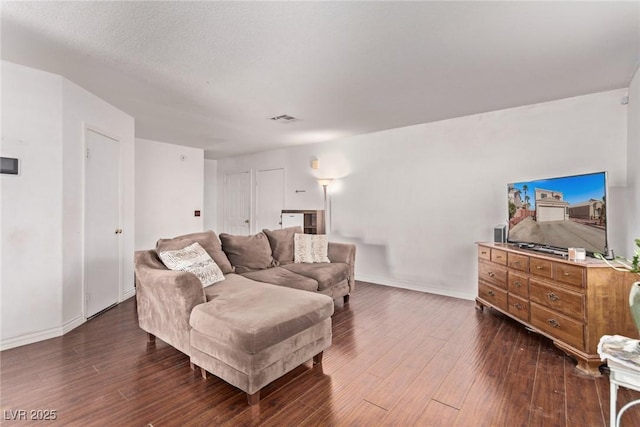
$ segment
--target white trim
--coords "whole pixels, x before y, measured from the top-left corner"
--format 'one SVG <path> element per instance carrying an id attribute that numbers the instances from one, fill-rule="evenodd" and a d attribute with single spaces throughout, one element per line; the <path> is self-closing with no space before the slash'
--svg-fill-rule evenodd
<path id="1" fill-rule="evenodd" d="M 20 335 L 3 340 L 0 343 L 0 351 L 2 351 L 42 341 L 53 338 L 59 337 L 85 323 L 86 321 L 81 312 L 73 318 L 61 325 L 56 327 L 43 330 Z"/>
<path id="2" fill-rule="evenodd" d="M 0 342 L 0 350 L 2 351 L 13 348 L 37 342 L 52 338 L 57 337 L 62 335 L 62 328 L 60 326 L 40 331 L 34 332 L 29 333 L 6 339 Z"/>
<path id="3" fill-rule="evenodd" d="M 136 289 L 134 286 L 134 288 L 127 291 L 122 294 L 122 300 L 121 302 L 126 300 L 136 295 Z"/>
<path id="4" fill-rule="evenodd" d="M 80 326 L 86 322 L 86 320 L 83 315 L 84 314 L 80 313 L 73 318 L 63 324 L 62 327 L 61 335 L 63 335 Z"/>
<path id="5" fill-rule="evenodd" d="M 356 274 L 356 280 L 366 282 L 387 286 L 411 290 L 445 296 L 468 300 L 475 300 L 477 294 L 470 294 L 462 292 L 453 291 L 439 287 L 425 286 L 425 285 L 398 279 L 393 279 L 363 274 Z"/>

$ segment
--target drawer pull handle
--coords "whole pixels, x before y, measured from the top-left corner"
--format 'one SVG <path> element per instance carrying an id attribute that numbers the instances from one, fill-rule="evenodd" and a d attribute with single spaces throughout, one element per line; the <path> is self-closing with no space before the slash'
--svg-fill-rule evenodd
<path id="1" fill-rule="evenodd" d="M 502 256 L 496 256 L 496 259 L 502 259 Z"/>
<path id="2" fill-rule="evenodd" d="M 520 303 L 516 303 L 515 305 L 514 303 L 514 307 L 519 310 L 523 309 L 522 308 L 522 305 Z"/>
<path id="3" fill-rule="evenodd" d="M 521 288 L 521 282 L 517 281 L 513 283 L 515 284 L 514 285 L 519 288 L 520 286 Z"/>
<path id="4" fill-rule="evenodd" d="M 512 263 L 516 265 L 520 264 L 520 261 L 519 260 L 516 260 Z"/>
<path id="5" fill-rule="evenodd" d="M 570 272 L 566 271 L 562 274 L 565 276 L 570 276 Z"/>
<path id="6" fill-rule="evenodd" d="M 536 267 L 537 270 L 542 270 L 543 268 L 543 267 L 539 265 L 537 266 Z"/>
<path id="7" fill-rule="evenodd" d="M 552 292 L 548 293 L 547 295 L 550 301 L 556 301 L 560 299 L 560 297 L 554 293 Z"/>
<path id="8" fill-rule="evenodd" d="M 487 292 L 489 296 L 495 296 L 495 293 L 491 290 L 490 290 Z"/>
<path id="9" fill-rule="evenodd" d="M 490 271 L 489 273 L 488 271 L 488 276 L 490 277 L 494 277 L 495 275 L 494 273 Z"/>
<path id="10" fill-rule="evenodd" d="M 554 319 L 549 319 L 548 321 L 549 325 L 553 327 L 553 328 L 557 328 L 561 325 Z"/>
<path id="11" fill-rule="evenodd" d="M 486 255 L 488 253 L 486 251 L 482 251 L 481 253 L 482 255 Z"/>

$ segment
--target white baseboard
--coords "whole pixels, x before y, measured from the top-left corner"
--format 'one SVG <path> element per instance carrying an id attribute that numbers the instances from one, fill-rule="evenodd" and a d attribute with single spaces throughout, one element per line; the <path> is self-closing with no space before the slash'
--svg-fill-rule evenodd
<path id="1" fill-rule="evenodd" d="M 81 313 L 76 316 L 62 325 L 40 331 L 33 332 L 6 339 L 0 341 L 0 351 L 2 351 L 21 346 L 61 336 L 81 325 L 86 321 Z"/>
<path id="2" fill-rule="evenodd" d="M 68 321 L 64 323 L 62 327 L 62 331 L 61 335 L 65 334 L 86 322 L 86 320 L 82 314 L 78 314 L 77 316 Z"/>
<path id="3" fill-rule="evenodd" d="M 0 341 L 0 351 L 6 350 L 17 347 L 61 336 L 65 334 L 86 322 L 82 312 L 59 326 L 40 331 L 33 332 L 5 339 Z M 135 288 L 124 292 L 122 301 L 135 296 Z"/>
<path id="4" fill-rule="evenodd" d="M 411 290 L 445 296 L 468 300 L 474 300 L 477 295 L 475 294 L 470 294 L 462 292 L 454 291 L 438 287 L 425 286 L 425 285 L 402 280 L 362 274 L 356 274 L 356 280 L 387 286 Z"/>
<path id="5" fill-rule="evenodd" d="M 125 292 L 124 292 L 122 296 L 122 301 L 124 301 L 136 295 L 136 291 L 135 287 Z"/>

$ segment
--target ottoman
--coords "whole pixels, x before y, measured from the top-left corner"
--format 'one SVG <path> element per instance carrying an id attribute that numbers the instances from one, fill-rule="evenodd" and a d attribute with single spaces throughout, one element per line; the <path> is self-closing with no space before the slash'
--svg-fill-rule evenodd
<path id="1" fill-rule="evenodd" d="M 257 282 L 253 286 L 244 287 L 236 292 L 219 294 L 209 302 L 195 306 L 190 317 L 190 357 L 192 368 L 200 367 L 203 377 L 209 372 L 247 393 L 249 405 L 258 404 L 261 388 L 313 357 L 314 363 L 321 363 L 323 350 L 331 345 L 331 317 L 334 307 L 332 298 L 321 294 Z"/>

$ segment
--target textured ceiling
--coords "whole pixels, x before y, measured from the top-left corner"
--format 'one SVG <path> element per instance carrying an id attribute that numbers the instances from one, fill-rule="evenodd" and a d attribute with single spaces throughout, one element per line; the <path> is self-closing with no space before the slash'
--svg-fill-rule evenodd
<path id="1" fill-rule="evenodd" d="M 331 140 L 347 136 L 624 87 L 628 84 L 640 61 L 640 2 L 147 2 L 2 2 L 2 59 L 63 75 L 136 118 L 136 137 L 203 148 L 207 157 L 217 158 L 275 148 Z M 272 122 L 269 117 L 286 113 L 299 119 L 288 123 Z"/>

